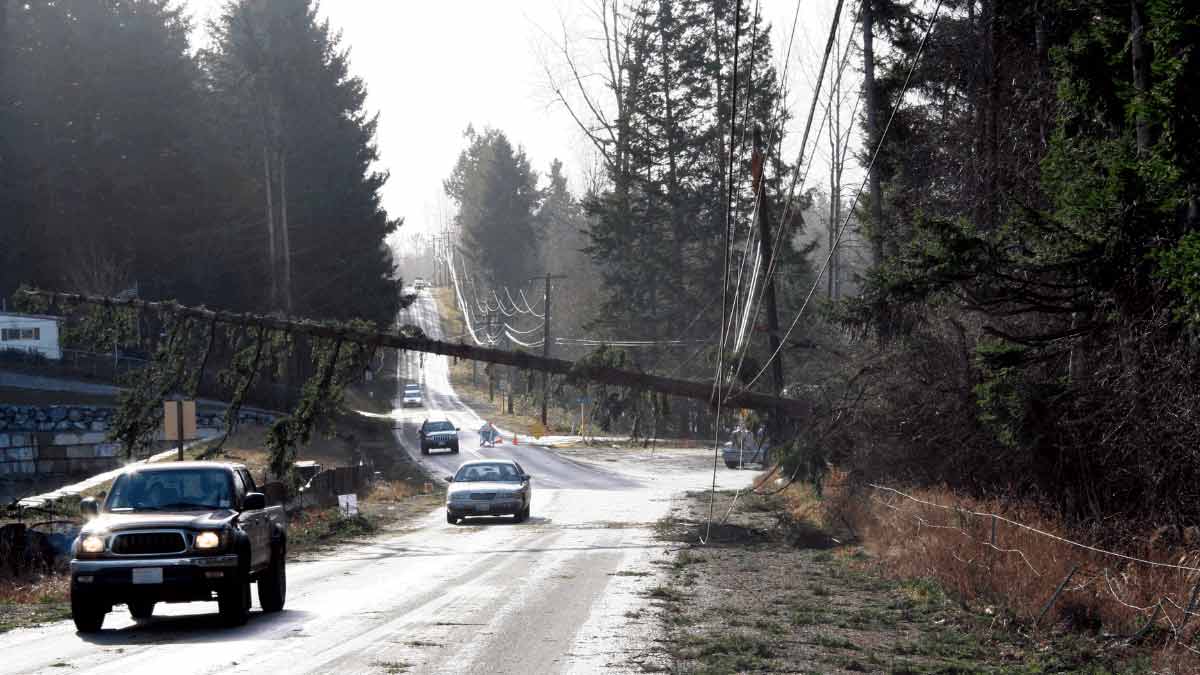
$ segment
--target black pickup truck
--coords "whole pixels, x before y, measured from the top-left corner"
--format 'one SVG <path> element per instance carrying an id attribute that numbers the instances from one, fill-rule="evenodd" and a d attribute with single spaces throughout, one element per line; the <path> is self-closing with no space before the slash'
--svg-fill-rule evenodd
<path id="1" fill-rule="evenodd" d="M 243 465 L 211 462 L 167 462 L 132 467 L 117 478 L 102 505 L 91 497 L 80 502 L 85 524 L 73 546 L 70 595 L 73 620 L 80 633 L 97 632 L 114 605 L 125 604 L 136 621 L 150 617 L 157 602 L 218 601 L 220 616 L 227 625 L 245 624 L 251 604 L 249 583 L 257 582 L 260 605 L 266 613 L 282 610 L 286 593 L 286 520 L 282 507 L 270 506 Z"/>

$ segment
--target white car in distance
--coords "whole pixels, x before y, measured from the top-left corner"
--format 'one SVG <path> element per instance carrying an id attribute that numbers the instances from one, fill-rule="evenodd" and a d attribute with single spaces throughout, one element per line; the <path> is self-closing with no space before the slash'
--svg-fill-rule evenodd
<path id="1" fill-rule="evenodd" d="M 420 384 L 406 384 L 402 396 L 402 407 L 415 406 L 419 406 L 423 405 L 423 396 Z"/>

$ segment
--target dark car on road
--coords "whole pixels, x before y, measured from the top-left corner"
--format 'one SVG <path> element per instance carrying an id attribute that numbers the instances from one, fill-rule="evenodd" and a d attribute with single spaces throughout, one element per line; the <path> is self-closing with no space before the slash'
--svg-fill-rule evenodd
<path id="1" fill-rule="evenodd" d="M 250 583 L 257 583 L 260 603 L 266 613 L 282 610 L 286 592 L 286 523 L 282 506 L 268 506 L 248 470 L 243 465 L 211 462 L 173 462 L 140 465 L 119 475 L 102 505 L 90 497 L 80 503 L 85 522 L 72 548 L 70 597 L 72 616 L 80 633 L 100 631 L 105 616 L 116 605 L 125 604 L 136 621 L 151 617 L 155 604 L 217 600 L 221 618 L 228 626 L 246 623 L 251 602 Z"/>
<path id="2" fill-rule="evenodd" d="M 454 524 L 467 517 L 506 515 L 513 515 L 518 523 L 529 519 L 531 498 L 531 478 L 516 461 L 508 460 L 474 460 L 462 464 L 454 476 L 448 476 L 446 507 L 447 523 Z"/>
<path id="3" fill-rule="evenodd" d="M 422 455 L 428 455 L 432 449 L 442 448 L 449 449 L 451 453 L 459 453 L 459 447 L 458 430 L 449 420 L 424 420 L 418 431 Z"/>

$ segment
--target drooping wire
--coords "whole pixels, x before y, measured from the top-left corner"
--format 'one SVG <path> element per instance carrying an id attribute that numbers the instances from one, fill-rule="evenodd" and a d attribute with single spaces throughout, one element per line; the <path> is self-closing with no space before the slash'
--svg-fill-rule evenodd
<path id="1" fill-rule="evenodd" d="M 718 464 L 720 452 L 721 406 L 723 401 L 724 355 L 726 339 L 725 321 L 727 316 L 730 267 L 730 232 L 733 195 L 733 172 L 736 153 L 736 128 L 738 65 L 742 1 L 737 0 L 735 7 L 733 60 L 729 132 L 730 144 L 729 150 L 723 245 L 722 299 L 719 347 L 714 385 L 717 403 L 714 427 L 713 469 L 708 518 L 704 537 L 700 539 L 701 544 L 706 544 L 710 538 L 715 498 Z M 720 45 L 719 17 L 714 16 L 716 30 L 714 44 Z"/>
<path id="2" fill-rule="evenodd" d="M 910 84 L 913 73 L 920 60 L 937 19 L 944 0 L 938 0 L 930 21 L 911 64 L 902 87 L 870 159 L 865 176 L 848 208 L 846 218 L 839 227 L 833 243 L 800 308 L 771 358 L 766 361 L 768 365 L 779 352 L 803 315 L 838 246 L 864 190 L 883 146 L 885 140 Z M 767 369 L 765 365 L 740 391 L 748 391 Z"/>

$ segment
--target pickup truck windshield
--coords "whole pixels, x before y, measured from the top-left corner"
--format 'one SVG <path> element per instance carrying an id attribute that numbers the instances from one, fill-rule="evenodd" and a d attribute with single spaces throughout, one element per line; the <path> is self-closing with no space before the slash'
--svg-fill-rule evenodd
<path id="1" fill-rule="evenodd" d="M 130 511 L 179 510 L 198 509 L 223 509 L 232 508 L 233 502 L 232 486 L 227 472 L 219 469 L 181 469 L 167 470 L 141 471 L 122 475 L 116 480 L 106 503 L 106 509 L 113 512 Z"/>

